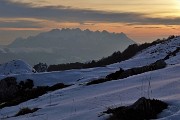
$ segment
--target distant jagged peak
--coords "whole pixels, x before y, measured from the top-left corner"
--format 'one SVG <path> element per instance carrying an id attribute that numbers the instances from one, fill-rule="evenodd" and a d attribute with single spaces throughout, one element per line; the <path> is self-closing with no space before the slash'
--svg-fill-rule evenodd
<path id="1" fill-rule="evenodd" d="M 92 32 L 88 29 L 85 29 L 84 32 Z"/>
<path id="2" fill-rule="evenodd" d="M 56 28 L 49 31 L 40 33 L 37 35 L 32 36 L 22 39 L 13 41 L 13 42 L 6 46 L 11 51 L 17 54 L 6 54 L 12 56 L 11 59 L 20 59 L 18 58 L 28 61 L 34 61 L 30 64 L 35 64 L 40 61 L 43 61 L 49 64 L 61 63 L 66 62 L 78 62 L 76 61 L 82 62 L 101 58 L 109 55 L 116 51 L 122 51 L 126 49 L 130 44 L 134 44 L 135 42 L 131 39 L 123 34 L 124 35 L 120 35 L 123 33 L 114 33 L 107 31 L 94 31 L 87 29 L 85 30 L 77 28 L 65 28 L 61 29 Z M 7 61 L 10 59 L 8 58 L 4 60 L 0 60 L 0 62 Z M 32 58 L 36 57 L 36 59 Z"/>
<path id="3" fill-rule="evenodd" d="M 19 60 L 13 60 L 6 63 L 1 64 L 0 67 L 0 75 L 4 75 L 19 74 L 23 74 L 34 73 L 35 71 L 29 64 L 22 60 L 18 59 Z"/>
<path id="4" fill-rule="evenodd" d="M 104 30 L 103 29 L 102 33 L 106 34 L 110 33 L 108 31 Z"/>
<path id="5" fill-rule="evenodd" d="M 121 34 L 119 35 L 128 36 L 123 32 L 122 32 L 118 34 Z"/>
<path id="6" fill-rule="evenodd" d="M 104 43 L 102 44 L 106 44 L 105 41 L 107 40 L 112 42 L 113 43 L 117 41 L 121 41 L 122 39 L 123 43 L 125 40 L 128 44 L 129 46 L 129 42 L 133 44 L 134 43 L 135 43 L 134 41 L 127 37 L 128 36 L 124 33 L 123 32 L 119 33 L 110 32 L 105 30 L 101 31 L 98 30 L 94 31 L 88 30 L 90 29 L 83 30 L 79 28 L 58 28 L 45 32 L 39 33 L 38 35 L 34 36 L 30 36 L 26 38 L 18 38 L 10 44 L 7 46 L 11 47 L 15 47 L 28 46 L 33 46 L 37 43 L 38 44 L 42 43 L 41 44 L 47 43 L 43 41 L 49 41 L 49 39 L 57 41 L 60 41 L 64 39 L 75 40 L 73 39 L 78 39 L 82 41 L 86 41 L 83 37 L 87 35 L 91 36 L 90 38 L 86 37 L 87 41 L 94 39 L 96 40 L 100 40 L 102 36 L 103 37 L 106 36 L 106 38 L 103 38 Z M 57 45 L 56 42 L 55 45 Z M 69 42 L 68 44 L 70 44 Z"/>
<path id="7" fill-rule="evenodd" d="M 19 37 L 14 40 L 16 41 L 21 41 L 25 39 L 21 37 L 20 37 Z"/>
<path id="8" fill-rule="evenodd" d="M 48 32 L 60 32 L 60 29 L 56 28 L 57 29 L 53 29 L 50 31 Z"/>
<path id="9" fill-rule="evenodd" d="M 97 33 L 101 34 L 99 33 L 106 34 L 114 34 L 115 36 L 115 34 L 124 36 L 128 37 L 127 36 L 124 32 L 117 33 L 113 32 L 108 32 L 110 31 L 104 30 L 100 31 L 100 30 L 93 31 L 89 29 L 81 30 L 83 29 L 77 28 L 56 28 L 51 30 L 47 32 L 44 33 L 53 33 L 68 32 L 83 32 L 81 33 L 85 32 L 89 33 L 92 32 L 90 33 L 95 33 L 99 34 Z"/>

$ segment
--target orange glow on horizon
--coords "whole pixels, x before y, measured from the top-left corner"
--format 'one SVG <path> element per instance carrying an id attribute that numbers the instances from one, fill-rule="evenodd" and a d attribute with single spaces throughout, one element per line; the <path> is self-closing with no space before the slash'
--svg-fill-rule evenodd
<path id="1" fill-rule="evenodd" d="M 81 17 L 83 20 L 77 16 L 72 16 L 72 21 L 70 16 L 67 15 L 64 19 L 61 19 L 66 12 L 60 16 L 61 17 L 56 18 L 56 14 L 52 18 L 48 18 L 47 14 L 44 16 L 40 16 L 40 14 L 33 16 L 34 12 L 31 16 L 25 16 L 1 17 L 0 15 L 0 34 L 4 35 L 3 32 L 14 31 L 12 32 L 20 31 L 23 33 L 27 33 L 31 31 L 35 31 L 32 35 L 36 32 L 38 33 L 50 30 L 56 28 L 79 28 L 83 30 L 88 29 L 93 31 L 97 31 L 97 30 L 101 31 L 106 30 L 106 31 L 118 33 L 123 32 L 129 37 L 138 42 L 149 42 L 154 40 L 158 38 L 166 37 L 170 35 L 180 35 L 180 24 L 177 22 L 180 18 L 180 0 L 153 0 L 149 1 L 145 0 L 135 0 L 131 1 L 123 0 L 110 0 L 112 1 L 104 0 L 88 0 L 84 1 L 80 0 L 66 0 L 68 1 L 60 0 L 43 0 L 43 2 L 40 0 L 9 0 L 9 1 L 18 3 L 28 3 L 29 7 L 33 8 L 49 6 L 54 7 L 57 9 L 61 9 L 65 10 L 70 8 L 70 11 L 77 10 L 83 11 L 84 10 L 89 10 L 93 11 L 92 16 L 92 18 L 83 19 L 86 15 Z M 133 17 L 131 16 L 129 21 L 128 17 L 126 19 L 118 21 L 122 17 L 118 17 L 115 19 L 111 19 L 111 14 L 107 20 L 103 22 L 102 21 L 107 18 L 105 16 L 103 19 L 99 18 L 96 19 L 97 14 L 94 13 L 98 11 L 97 10 L 102 12 L 111 13 L 135 13 Z M 7 41 L 7 43 L 15 39 L 14 35 L 13 37 L 9 36 L 5 39 L 0 41 Z M 136 14 L 141 15 L 137 19 L 133 19 Z M 161 17 L 165 22 L 161 24 Z M 82 12 L 76 14 L 81 16 Z M 174 18 L 176 18 L 173 23 L 171 20 L 173 21 Z M 57 14 L 59 11 L 55 11 Z M 53 9 L 50 13 L 55 10 Z M 21 4 L 19 6 L 23 5 L 25 4 Z M 129 14 L 124 14 L 128 16 Z M 168 21 L 165 19 L 168 18 Z M 101 14 L 102 16 L 105 14 Z M 116 15 L 119 16 L 119 14 Z"/>
<path id="2" fill-rule="evenodd" d="M 118 33 L 123 32 L 129 37 L 137 42 L 139 42 L 140 43 L 153 41 L 159 38 L 166 37 L 167 37 L 170 35 L 179 35 L 180 33 L 180 26 L 173 26 L 155 25 L 137 25 L 127 26 L 123 24 L 113 23 L 115 24 L 107 23 L 94 23 L 96 24 L 91 23 L 83 24 L 84 25 L 77 23 L 72 23 L 64 22 L 66 23 L 60 23 L 52 25 L 50 24 L 46 25 L 52 27 L 34 28 L 0 28 L 0 30 L 7 31 L 38 31 L 44 32 L 42 31 L 50 31 L 51 29 L 58 28 L 58 29 L 65 28 L 79 28 L 83 30 L 88 29 L 92 31 L 97 31 L 97 30 L 101 31 L 106 30 L 109 32 L 113 32 Z"/>

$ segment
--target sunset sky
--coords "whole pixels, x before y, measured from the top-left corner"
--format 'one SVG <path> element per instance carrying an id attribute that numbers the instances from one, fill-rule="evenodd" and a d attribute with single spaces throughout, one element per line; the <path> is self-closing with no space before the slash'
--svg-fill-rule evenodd
<path id="1" fill-rule="evenodd" d="M 89 29 L 94 31 L 99 30 L 106 30 L 112 32 L 123 32 L 135 41 L 140 43 L 144 42 L 148 42 L 171 35 L 180 35 L 180 0 L 128 0 L 66 0 L 0 0 L 0 45 L 8 44 L 18 37 L 26 37 L 31 35 L 35 35 L 39 33 L 44 31 L 48 31 L 55 28 L 74 28 Z"/>

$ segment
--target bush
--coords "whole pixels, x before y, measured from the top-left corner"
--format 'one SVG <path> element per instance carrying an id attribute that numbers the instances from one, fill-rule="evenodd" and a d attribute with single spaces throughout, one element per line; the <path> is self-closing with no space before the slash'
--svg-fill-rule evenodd
<path id="1" fill-rule="evenodd" d="M 112 73 L 106 76 L 107 79 L 114 80 L 118 79 L 121 73 L 125 72 L 124 71 L 121 67 L 120 70 L 115 72 L 116 73 Z"/>
<path id="2" fill-rule="evenodd" d="M 130 76 L 140 74 L 146 72 L 155 70 L 165 68 L 166 66 L 166 62 L 165 64 L 164 60 L 157 60 L 157 61 L 149 65 L 140 67 L 132 68 L 127 70 L 119 69 L 121 70 L 114 72 L 116 73 L 112 73 L 108 75 L 104 78 L 97 79 L 89 82 L 85 85 L 89 85 L 96 84 L 103 83 L 103 82 L 115 80 L 122 79 L 126 78 Z"/>
<path id="3" fill-rule="evenodd" d="M 0 81 L 0 103 L 5 101 L 10 100 L 15 97 L 16 94 L 19 90 L 17 84 L 16 78 L 14 77 L 7 77 L 1 80 Z"/>
<path id="4" fill-rule="evenodd" d="M 20 81 L 19 86 L 20 89 L 23 90 L 28 89 L 32 89 L 34 86 L 33 80 L 29 79 L 28 79 L 24 82 L 25 81 Z"/>
<path id="5" fill-rule="evenodd" d="M 28 100 L 36 98 L 42 95 L 47 93 L 49 91 L 53 91 L 55 90 L 64 88 L 69 86 L 71 85 L 66 85 L 62 83 L 59 83 L 49 87 L 50 86 L 39 86 L 35 88 L 32 87 L 32 82 L 31 80 L 27 80 L 24 84 L 24 81 L 22 81 L 18 84 L 20 84 L 19 87 L 19 88 L 23 88 L 24 89 L 20 89 L 15 96 L 16 97 L 14 97 L 11 99 L 9 99 L 5 101 L 2 101 L 5 103 L 1 104 L 3 103 L 0 103 L 0 109 L 6 107 L 17 105 Z M 30 89 L 25 89 L 28 88 Z M 27 85 L 24 85 L 25 84 Z"/>
<path id="6" fill-rule="evenodd" d="M 70 86 L 71 85 L 66 85 L 62 83 L 58 83 L 50 87 L 49 88 L 48 90 L 50 91 L 54 91 L 60 89 Z"/>
<path id="7" fill-rule="evenodd" d="M 33 80 L 27 79 L 25 82 L 24 86 L 26 87 L 24 88 L 32 89 L 34 85 Z"/>
<path id="8" fill-rule="evenodd" d="M 33 68 L 38 72 L 46 72 L 48 67 L 49 66 L 45 63 L 40 63 L 42 62 L 39 63 L 35 65 L 34 66 Z"/>

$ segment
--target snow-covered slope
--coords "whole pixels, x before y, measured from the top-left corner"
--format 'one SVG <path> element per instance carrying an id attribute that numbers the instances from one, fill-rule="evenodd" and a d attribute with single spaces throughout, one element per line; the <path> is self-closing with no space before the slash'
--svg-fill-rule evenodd
<path id="1" fill-rule="evenodd" d="M 76 85 L 66 88 L 62 90 L 58 90 L 42 96 L 36 99 L 30 100 L 19 105 L 7 108 L 5 108 L 0 111 L 2 116 L 11 116 L 17 113 L 21 107 L 27 107 L 32 108 L 36 107 L 43 108 L 38 111 L 34 113 L 18 117 L 13 117 L 6 120 L 45 120 L 43 119 L 50 120 L 105 120 L 106 116 L 97 117 L 104 111 L 109 107 L 113 107 L 121 105 L 128 105 L 134 102 L 142 96 L 148 97 L 148 81 L 151 81 L 151 86 L 150 91 L 151 89 L 150 97 L 162 100 L 168 102 L 170 105 L 167 110 L 164 111 L 160 116 L 161 119 L 170 120 L 179 120 L 176 118 L 180 118 L 180 101 L 179 103 L 180 97 L 180 77 L 179 73 L 180 69 L 180 64 L 168 67 L 164 69 L 146 73 L 134 76 L 121 80 L 116 81 L 112 81 L 96 85 L 90 86 L 82 86 Z"/>
<path id="2" fill-rule="evenodd" d="M 178 48 L 180 47 L 180 37 L 178 37 L 173 39 L 172 39 L 156 45 L 150 47 L 140 52 L 131 59 L 124 61 L 120 63 L 116 63 L 108 66 L 109 67 L 116 67 L 118 66 L 124 68 L 129 68 L 141 66 L 147 65 L 152 63 L 160 59 L 164 59 L 168 54 L 174 51 Z"/>
<path id="3" fill-rule="evenodd" d="M 8 62 L 0 65 L 0 75 L 4 75 L 19 74 L 32 73 L 36 72 L 35 71 L 30 65 L 25 62 L 21 60 L 15 60 Z"/>
<path id="4" fill-rule="evenodd" d="M 34 113 L 21 116 L 17 117 L 11 117 L 6 120 L 103 120 L 108 117 L 105 115 L 101 116 L 101 112 L 106 110 L 109 107 L 113 107 L 123 105 L 128 105 L 133 103 L 139 98 L 143 96 L 153 98 L 159 99 L 169 103 L 168 109 L 162 112 L 159 116 L 159 120 L 180 120 L 180 73 L 180 53 L 177 53 L 176 56 L 172 56 L 165 61 L 168 65 L 166 68 L 158 70 L 152 71 L 137 75 L 132 76 L 121 80 L 111 81 L 95 85 L 89 86 L 84 86 L 83 84 L 88 81 L 100 77 L 102 77 L 108 74 L 117 70 L 121 67 L 125 69 L 141 66 L 147 65 L 165 57 L 171 52 L 175 51 L 180 45 L 180 37 L 173 39 L 156 45 L 146 49 L 139 53 L 131 59 L 118 63 L 104 67 L 99 68 L 95 68 L 76 70 L 72 70 L 60 72 L 43 73 L 39 74 L 35 74 L 13 75 L 13 76 L 18 78 L 18 80 L 21 80 L 29 78 L 34 80 L 36 85 L 50 85 L 54 84 L 58 82 L 70 83 L 74 83 L 74 85 L 69 87 L 46 94 L 40 97 L 20 104 L 16 106 L 4 108 L 0 110 L 0 119 L 4 118 L 8 116 L 12 116 L 18 112 L 20 108 L 25 107 L 33 108 L 35 107 L 42 108 Z M 5 76 L 0 76 L 2 78 Z"/>

